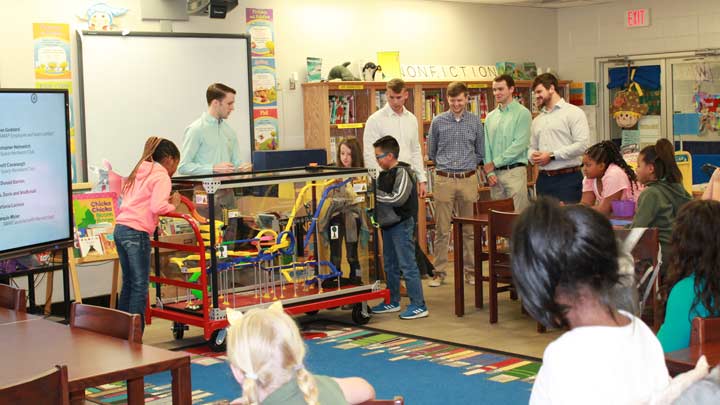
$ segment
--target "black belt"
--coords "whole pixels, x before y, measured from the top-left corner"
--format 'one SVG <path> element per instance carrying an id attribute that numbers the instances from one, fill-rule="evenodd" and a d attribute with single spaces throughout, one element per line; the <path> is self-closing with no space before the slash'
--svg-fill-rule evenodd
<path id="1" fill-rule="evenodd" d="M 497 167 L 493 170 L 497 171 L 508 170 L 519 167 L 524 167 L 527 165 L 524 163 L 516 163 L 512 164 L 503 166 Z"/>
<path id="2" fill-rule="evenodd" d="M 554 176 L 573 173 L 581 171 L 581 166 L 575 166 L 573 167 L 563 168 L 555 170 L 540 170 L 539 174 L 550 176 Z"/>

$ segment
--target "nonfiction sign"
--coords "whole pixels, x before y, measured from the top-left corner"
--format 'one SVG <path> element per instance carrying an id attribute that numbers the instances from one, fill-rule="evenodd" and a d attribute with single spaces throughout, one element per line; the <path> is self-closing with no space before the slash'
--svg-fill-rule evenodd
<path id="1" fill-rule="evenodd" d="M 492 80 L 498 75 L 496 67 L 492 65 L 435 65 L 401 64 L 401 68 L 402 78 L 407 81 L 452 81 L 456 80 L 463 81 L 475 81 Z"/>

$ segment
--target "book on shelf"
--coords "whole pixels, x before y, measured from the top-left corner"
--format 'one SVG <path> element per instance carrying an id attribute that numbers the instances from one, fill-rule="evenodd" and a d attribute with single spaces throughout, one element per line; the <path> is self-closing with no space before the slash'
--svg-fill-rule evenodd
<path id="1" fill-rule="evenodd" d="M 435 208 L 434 203 L 432 199 L 426 199 L 426 218 L 428 222 L 434 222 L 435 220 Z"/>
<path id="2" fill-rule="evenodd" d="M 354 110 L 355 108 L 354 97 L 351 95 L 330 95 L 329 98 L 330 120 L 330 125 L 334 124 L 355 123 L 355 118 Z"/>
<path id="3" fill-rule="evenodd" d="M 437 232 L 433 229 L 428 229 L 426 236 L 427 246 L 427 251 L 428 255 L 434 256 L 435 254 L 435 248 L 434 244 L 435 238 L 435 232 Z"/>
<path id="4" fill-rule="evenodd" d="M 422 115 L 424 121 L 431 121 L 434 117 L 438 115 L 444 111 L 444 102 L 440 93 L 432 93 L 423 91 L 422 93 L 424 102 L 423 104 Z"/>
<path id="5" fill-rule="evenodd" d="M 330 140 L 330 144 L 329 149 L 331 163 L 333 163 L 337 164 L 337 162 L 335 162 L 337 154 L 337 142 L 336 137 L 331 136 L 329 142 Z"/>
<path id="6" fill-rule="evenodd" d="M 429 167 L 426 167 L 425 170 L 426 173 L 427 183 L 426 187 L 427 193 L 433 193 L 434 183 L 433 169 Z"/>
<path id="7" fill-rule="evenodd" d="M 376 102 L 376 109 L 379 110 L 383 108 L 387 103 L 387 99 L 385 96 L 385 91 L 380 90 L 375 92 Z"/>

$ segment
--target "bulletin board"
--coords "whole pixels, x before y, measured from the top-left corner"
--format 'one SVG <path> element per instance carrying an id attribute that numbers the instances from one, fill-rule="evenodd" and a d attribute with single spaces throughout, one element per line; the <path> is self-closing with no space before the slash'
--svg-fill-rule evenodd
<path id="1" fill-rule="evenodd" d="M 103 159 L 109 160 L 115 171 L 124 176 L 128 175 L 140 157 L 146 139 L 152 135 L 170 139 L 181 149 L 186 127 L 207 111 L 206 90 L 211 83 L 220 82 L 233 88 L 237 91 L 234 111 L 227 121 L 237 134 L 243 161 L 250 161 L 253 147 L 252 110 L 252 91 L 250 69 L 250 39 L 248 35 L 185 33 L 80 31 L 77 36 L 78 48 L 79 88 L 82 156 L 85 167 L 101 165 Z"/>

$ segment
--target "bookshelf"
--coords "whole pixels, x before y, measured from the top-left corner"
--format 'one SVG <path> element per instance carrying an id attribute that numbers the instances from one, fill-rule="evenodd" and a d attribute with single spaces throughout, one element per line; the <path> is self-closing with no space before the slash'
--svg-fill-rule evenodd
<path id="1" fill-rule="evenodd" d="M 362 135 L 367 118 L 384 105 L 385 82 L 320 82 L 320 83 L 302 83 L 303 97 L 305 148 L 322 148 L 326 150 L 328 163 L 334 162 L 339 139 L 353 137 L 362 145 Z M 409 95 L 405 107 L 417 117 L 419 131 L 418 136 L 423 149 L 423 154 L 427 160 L 426 138 L 433 117 L 448 109 L 446 89 L 451 81 L 437 81 L 435 82 L 407 82 Z M 469 97 L 468 109 L 481 117 L 483 122 L 486 115 L 495 108 L 494 98 L 492 92 L 492 81 L 467 82 Z M 535 118 L 539 111 L 534 106 L 531 86 L 533 82 L 516 80 L 515 98 L 529 109 Z M 427 254 L 428 246 L 427 201 L 433 201 L 431 197 L 425 201 L 420 200 L 418 216 L 418 239 L 421 247 Z M 561 96 L 568 99 L 570 81 L 561 80 L 558 91 Z M 432 162 L 428 162 L 428 192 L 432 191 Z M 340 105 L 342 116 L 337 112 Z"/>

